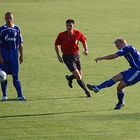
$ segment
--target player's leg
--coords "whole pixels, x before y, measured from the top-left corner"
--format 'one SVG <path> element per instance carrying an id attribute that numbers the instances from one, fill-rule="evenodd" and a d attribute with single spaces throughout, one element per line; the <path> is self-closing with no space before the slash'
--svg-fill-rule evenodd
<path id="1" fill-rule="evenodd" d="M 88 96 L 86 97 L 91 97 L 91 95 L 86 86 L 85 82 L 83 80 L 82 75 L 82 71 L 81 66 L 80 57 L 79 56 L 75 58 L 77 59 L 75 61 L 76 67 L 78 71 L 79 77 L 78 75 L 79 79 L 77 78 L 76 77 L 77 81 L 77 82 L 81 88 L 86 92 L 84 93 Z"/>
<path id="2" fill-rule="evenodd" d="M 127 83 L 126 83 L 123 81 L 122 81 L 118 84 L 117 88 L 117 92 L 118 102 L 115 107 L 114 109 L 122 109 L 120 108 L 124 106 L 124 88 L 128 86 Z"/>
<path id="3" fill-rule="evenodd" d="M 78 69 L 77 69 L 72 72 L 75 77 L 77 81 L 77 82 L 81 88 L 86 92 L 84 93 L 88 96 L 86 97 L 91 97 L 91 96 L 86 86 L 86 85 L 82 79 L 82 77 Z"/>
<path id="4" fill-rule="evenodd" d="M 24 101 L 27 99 L 23 96 L 22 91 L 21 84 L 18 76 L 19 66 L 18 62 L 11 62 L 11 67 L 10 65 L 11 69 L 11 72 L 13 80 L 13 84 L 17 92 L 18 100 L 23 101 Z"/>
<path id="5" fill-rule="evenodd" d="M 105 88 L 113 86 L 116 82 L 121 81 L 122 81 L 123 77 L 123 76 L 121 73 L 117 75 L 108 80 L 107 80 L 102 83 L 98 85 L 91 85 L 89 84 L 87 85 L 90 90 L 92 90 L 97 93 L 98 92 L 102 89 Z"/>
<path id="6" fill-rule="evenodd" d="M 13 79 L 13 84 L 17 92 L 18 96 L 18 98 L 23 96 L 22 93 L 21 84 L 18 78 L 18 77 L 17 73 L 16 75 L 12 75 Z"/>
<path id="7" fill-rule="evenodd" d="M 1 83 L 1 88 L 2 92 L 3 96 L 2 94 L 3 98 L 2 96 L 2 101 L 7 101 L 8 97 L 7 96 L 7 87 L 8 81 L 6 79 L 5 81 Z M 1 70 L 5 71 L 7 75 L 8 73 L 8 63 L 6 61 L 4 64 L 0 65 Z"/>
<path id="8" fill-rule="evenodd" d="M 73 60 L 72 55 L 67 55 L 63 54 L 62 58 L 63 56 L 63 60 L 67 67 L 72 73 L 73 70 L 73 62 L 72 58 Z M 75 79 L 75 78 L 73 74 L 71 75 L 67 75 L 65 76 L 67 81 L 68 81 L 68 84 L 70 88 L 74 87 L 72 85 L 73 79 Z"/>
<path id="9" fill-rule="evenodd" d="M 8 83 L 6 79 L 5 81 L 1 83 L 1 87 L 2 93 L 3 94 L 2 101 L 7 101 L 8 97 L 7 96 L 7 83 Z"/>
<path id="10" fill-rule="evenodd" d="M 121 73 L 123 75 L 123 79 L 119 84 L 117 87 L 117 96 L 119 101 L 115 108 L 116 109 L 120 109 L 124 104 L 124 90 L 123 89 L 128 86 L 133 85 L 140 81 L 140 71 L 135 69 L 131 69 L 133 68 L 129 69 Z"/>
<path id="11" fill-rule="evenodd" d="M 19 81 L 18 75 L 12 75 L 13 79 L 13 84 L 17 92 L 19 102 L 20 101 L 26 101 L 26 98 L 23 96 L 22 91 L 20 80 Z"/>
<path id="12" fill-rule="evenodd" d="M 69 87 L 72 88 L 73 88 L 72 83 L 73 83 L 73 79 L 75 79 L 74 75 L 73 74 L 71 75 L 66 75 L 66 78 L 68 82 Z"/>

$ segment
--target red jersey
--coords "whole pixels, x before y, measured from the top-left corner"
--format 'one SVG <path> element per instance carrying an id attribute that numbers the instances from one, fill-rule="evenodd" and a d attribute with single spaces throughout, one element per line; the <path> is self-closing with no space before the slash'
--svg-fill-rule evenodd
<path id="1" fill-rule="evenodd" d="M 78 43 L 79 45 L 79 41 L 83 43 L 85 43 L 86 39 L 86 38 L 81 32 L 77 30 L 73 30 L 73 33 L 72 34 L 68 34 L 68 32 L 66 31 L 59 33 L 59 34 L 56 40 L 55 41 L 55 45 L 59 45 L 61 46 L 61 50 L 63 54 L 78 54 L 79 50 Z"/>

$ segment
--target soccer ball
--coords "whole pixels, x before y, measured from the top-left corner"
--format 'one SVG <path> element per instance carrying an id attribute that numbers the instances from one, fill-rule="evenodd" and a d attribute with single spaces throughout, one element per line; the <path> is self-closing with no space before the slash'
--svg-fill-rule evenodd
<path id="1" fill-rule="evenodd" d="M 4 71 L 0 70 L 0 83 L 4 82 L 7 78 L 7 75 Z"/>

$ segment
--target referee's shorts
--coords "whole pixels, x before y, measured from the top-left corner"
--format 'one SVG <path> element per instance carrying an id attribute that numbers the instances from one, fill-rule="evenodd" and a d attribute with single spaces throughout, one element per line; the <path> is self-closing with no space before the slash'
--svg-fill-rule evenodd
<path id="1" fill-rule="evenodd" d="M 63 54 L 62 58 L 63 56 L 63 60 L 67 67 L 71 72 L 75 71 L 76 69 L 81 70 L 81 67 L 80 58 L 79 54 Z"/>

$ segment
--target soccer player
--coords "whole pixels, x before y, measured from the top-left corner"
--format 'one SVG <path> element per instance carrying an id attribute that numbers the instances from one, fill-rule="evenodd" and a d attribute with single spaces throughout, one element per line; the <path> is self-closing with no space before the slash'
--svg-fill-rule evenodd
<path id="1" fill-rule="evenodd" d="M 80 60 L 79 51 L 79 46 L 78 48 L 79 40 L 82 44 L 84 49 L 83 53 L 84 55 L 88 55 L 88 48 L 85 36 L 79 31 L 74 29 L 74 20 L 72 19 L 68 19 L 66 22 L 66 31 L 60 33 L 55 41 L 55 49 L 57 56 L 58 59 L 62 64 L 63 60 L 65 64 L 72 74 L 73 75 L 66 75 L 66 79 L 68 82 L 69 87 L 71 88 L 73 87 L 72 85 L 73 79 L 76 79 L 79 85 L 84 91 L 87 96 L 87 97 L 91 97 L 91 96 L 83 80 L 82 79 L 82 72 Z M 63 54 L 61 58 L 61 56 L 59 51 L 59 47 L 61 47 L 61 50 Z"/>
<path id="2" fill-rule="evenodd" d="M 94 91 L 96 93 L 100 91 L 101 89 L 113 86 L 116 82 L 120 81 L 117 87 L 117 92 L 118 102 L 115 107 L 114 109 L 122 109 L 120 108 L 124 106 L 124 89 L 125 87 L 133 85 L 140 81 L 140 54 L 137 49 L 132 46 L 128 44 L 127 43 L 125 39 L 121 37 L 122 38 L 117 38 L 114 43 L 119 51 L 117 53 L 110 55 L 105 56 L 103 57 L 99 57 L 94 60 L 97 62 L 103 60 L 109 60 L 118 58 L 120 56 L 124 56 L 130 65 L 131 69 L 130 67 L 128 70 L 122 72 L 110 79 L 98 85 L 91 85 L 89 84 L 87 85 L 89 89 Z"/>
<path id="3" fill-rule="evenodd" d="M 0 65 L 0 69 L 6 72 L 7 74 L 12 75 L 13 80 L 13 84 L 17 92 L 19 102 L 20 101 L 26 101 L 26 98 L 22 95 L 22 91 L 20 82 L 18 76 L 19 66 L 18 61 L 19 59 L 20 65 L 23 61 L 23 42 L 22 37 L 20 31 L 20 29 L 15 25 L 14 24 L 14 18 L 12 13 L 11 12 L 7 12 L 5 15 L 5 18 L 6 24 L 5 24 L 1 27 L 0 28 Z M 7 80 L 1 83 L 1 88 L 3 95 L 2 101 L 7 101 L 8 97 L 7 96 Z M 18 58 L 18 54 L 19 52 L 19 56 Z"/>

